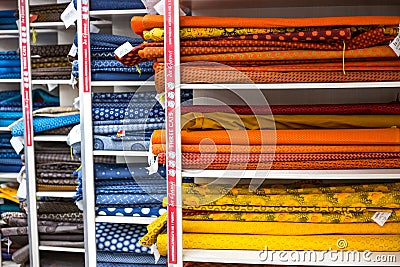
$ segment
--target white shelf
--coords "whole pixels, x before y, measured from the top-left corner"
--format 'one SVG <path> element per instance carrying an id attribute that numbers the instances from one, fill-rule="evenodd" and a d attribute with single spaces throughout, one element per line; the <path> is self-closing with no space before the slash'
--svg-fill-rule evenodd
<path id="1" fill-rule="evenodd" d="M 352 260 L 353 250 L 348 254 L 345 252 L 327 253 L 327 251 L 317 251 L 313 252 L 309 251 L 266 251 L 268 252 L 249 250 L 207 250 L 185 249 L 183 251 L 183 261 L 207 262 L 230 263 L 255 264 L 299 265 L 324 266 L 399 266 L 400 260 L 400 252 L 373 252 L 366 254 L 364 252 L 360 251 L 358 255 L 360 260 Z M 343 257 L 339 255 L 344 255 Z"/>
<path id="2" fill-rule="evenodd" d="M 154 81 L 92 81 L 91 84 L 91 86 L 103 87 L 108 86 L 153 86 L 155 85 Z"/>
<path id="3" fill-rule="evenodd" d="M 7 127 L 0 127 L 0 132 L 11 132 L 11 130 Z"/>
<path id="4" fill-rule="evenodd" d="M 93 155 L 112 156 L 119 156 L 138 157 L 146 157 L 150 154 L 149 153 L 148 151 L 121 151 L 103 150 L 94 150 L 93 153 Z"/>
<path id="5" fill-rule="evenodd" d="M 147 10 L 145 9 L 130 9 L 128 10 L 97 10 L 91 11 L 88 13 L 92 16 L 100 16 L 117 15 L 134 15 L 147 14 Z"/>
<path id="6" fill-rule="evenodd" d="M 0 172 L 0 181 L 5 182 L 12 181 L 16 181 L 18 174 L 19 173 L 15 173 L 9 172 L 11 173 L 5 172 Z"/>
<path id="7" fill-rule="evenodd" d="M 32 80 L 32 84 L 56 84 L 71 85 L 71 80 Z"/>
<path id="8" fill-rule="evenodd" d="M 4 267 L 20 267 L 21 265 L 11 261 L 3 261 L 1 266 Z"/>
<path id="9" fill-rule="evenodd" d="M 400 179 L 400 169 L 363 169 L 341 170 L 212 170 L 190 169 L 184 169 L 181 175 L 186 177 L 217 178 L 243 178 L 266 179 L 358 179 Z"/>
<path id="10" fill-rule="evenodd" d="M 75 28 L 75 24 L 70 25 L 73 27 L 65 28 L 64 22 L 35 22 L 30 24 L 31 27 L 42 28 L 55 28 L 59 29 L 68 30 Z M 99 21 L 91 21 L 91 24 L 97 26 L 107 25 L 111 25 L 112 23 L 111 21 L 105 20 L 101 20 Z"/>
<path id="11" fill-rule="evenodd" d="M 84 248 L 80 248 L 64 247 L 46 246 L 39 246 L 39 250 L 52 251 L 68 252 L 72 252 L 85 253 L 85 249 Z"/>
<path id="12" fill-rule="evenodd" d="M 52 197 L 67 198 L 71 198 L 75 196 L 76 194 L 76 192 L 74 191 L 69 192 L 67 191 L 39 191 L 41 192 L 36 192 L 36 196 L 41 197 Z"/>
<path id="13" fill-rule="evenodd" d="M 0 79 L 0 83 L 20 83 L 21 81 L 21 79 Z"/>
<path id="14" fill-rule="evenodd" d="M 66 142 L 67 138 L 67 136 L 63 135 L 37 135 L 39 136 L 34 136 L 34 141 L 51 142 Z"/>
<path id="15" fill-rule="evenodd" d="M 252 89 L 268 89 L 272 90 L 274 89 L 278 90 L 287 89 L 333 89 L 364 88 L 393 88 L 400 87 L 400 82 L 355 82 L 333 83 L 282 83 L 260 84 L 181 84 L 181 89 L 234 89 L 236 90 L 241 89 L 245 90 Z"/>
<path id="16" fill-rule="evenodd" d="M 139 217 L 121 216 L 97 216 L 96 218 L 96 222 L 109 223 L 118 223 L 137 224 L 144 224 L 146 225 L 151 223 L 157 218 L 145 217 Z"/>

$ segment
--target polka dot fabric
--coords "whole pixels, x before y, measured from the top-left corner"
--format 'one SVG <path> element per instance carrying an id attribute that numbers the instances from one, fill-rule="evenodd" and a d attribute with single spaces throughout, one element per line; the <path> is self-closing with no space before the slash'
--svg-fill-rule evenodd
<path id="1" fill-rule="evenodd" d="M 102 251 L 129 252 L 151 254 L 150 248 L 144 247 L 138 243 L 139 239 L 145 235 L 147 231 L 145 226 L 141 225 L 127 224 L 120 224 L 100 223 L 96 223 L 96 241 L 98 250 Z"/>

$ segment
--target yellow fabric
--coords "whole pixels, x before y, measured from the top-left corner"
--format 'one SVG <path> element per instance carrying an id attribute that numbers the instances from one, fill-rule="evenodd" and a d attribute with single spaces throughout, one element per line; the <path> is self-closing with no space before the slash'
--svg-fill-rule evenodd
<path id="1" fill-rule="evenodd" d="M 279 222 L 302 223 L 342 224 L 357 223 L 374 223 L 372 217 L 376 211 L 364 211 L 362 212 L 288 212 L 214 212 L 205 214 L 187 215 L 183 216 L 185 220 L 198 221 L 222 221 L 227 222 L 227 221 L 250 222 Z M 387 221 L 388 222 L 400 222 L 400 210 L 387 210 L 387 212 L 393 212 Z"/>
<path id="2" fill-rule="evenodd" d="M 181 39 L 196 39 L 200 38 L 223 37 L 243 35 L 258 34 L 276 33 L 285 32 L 286 29 L 272 28 L 261 29 L 251 28 L 203 28 L 199 27 L 193 28 L 187 27 L 189 28 L 180 28 L 180 35 Z M 164 28 L 154 28 L 150 30 L 143 30 L 143 36 L 145 40 L 162 41 L 164 40 Z"/>
<path id="3" fill-rule="evenodd" d="M 249 185 L 236 185 L 233 187 L 229 185 L 207 184 L 202 185 L 193 183 L 185 183 L 182 185 L 182 189 L 185 194 L 206 195 L 273 195 L 296 194 L 308 194 L 331 193 L 344 193 L 367 192 L 389 192 L 400 191 L 400 183 L 365 184 L 345 185 L 333 185 L 329 186 L 321 184 L 315 184 L 318 182 L 312 181 L 305 181 L 295 184 L 289 184 L 287 185 L 283 184 L 263 185 L 251 192 L 249 190 Z"/>
<path id="4" fill-rule="evenodd" d="M 368 209 L 365 207 L 334 207 L 306 206 L 292 206 L 288 207 L 284 206 L 256 206 L 248 205 L 244 206 L 236 205 L 213 205 L 205 204 L 200 206 L 183 206 L 184 209 L 206 211 L 213 211 L 236 212 L 360 212 Z"/>
<path id="5" fill-rule="evenodd" d="M 334 224 L 312 223 L 271 222 L 248 222 L 226 221 L 197 221 L 183 220 L 183 233 L 210 233 L 241 234 L 268 235 L 287 235 L 291 236 L 306 235 L 319 235 L 338 234 L 361 235 L 389 234 L 400 235 L 400 223 L 385 223 L 383 227 L 375 223 L 354 223 Z"/>
<path id="6" fill-rule="evenodd" d="M 276 129 L 280 130 L 289 129 L 337 129 L 360 128 L 389 128 L 393 126 L 400 127 L 400 115 L 241 115 L 233 113 L 215 112 L 204 113 L 198 112 L 192 112 L 181 115 L 181 121 L 182 129 L 188 130 L 209 129 L 218 130 L 222 129 L 233 130 L 241 130 Z"/>
<path id="7" fill-rule="evenodd" d="M 11 201 L 17 203 L 19 203 L 19 200 L 16 198 L 4 193 L 0 193 L 0 198 L 3 198 Z"/>
<path id="8" fill-rule="evenodd" d="M 37 191 L 72 191 L 76 191 L 76 186 L 74 185 L 55 185 L 41 184 L 37 184 Z"/>
<path id="9" fill-rule="evenodd" d="M 167 223 L 167 213 L 165 213 L 159 217 L 154 221 L 147 226 L 148 233 L 142 237 L 139 241 L 139 243 L 143 246 L 149 247 L 156 243 L 157 237 L 161 232 L 164 227 Z"/>
<path id="10" fill-rule="evenodd" d="M 280 195 L 267 195 L 263 196 L 253 195 L 242 195 L 232 196 L 226 195 L 221 197 L 213 195 L 200 196 L 198 195 L 187 194 L 183 192 L 182 197 L 183 201 L 183 205 L 194 206 L 199 206 L 204 204 L 213 205 L 232 205 L 255 206 L 298 206 L 335 207 L 364 207 L 387 208 L 400 208 L 400 192 L 392 192 L 388 193 L 378 192 L 367 192 L 345 193 L 308 194 Z"/>
<path id="11" fill-rule="evenodd" d="M 314 250 L 318 251 L 331 249 L 336 250 L 340 249 L 345 250 L 352 250 L 389 251 L 400 251 L 400 235 L 321 235 L 299 236 L 259 235 L 220 234 L 191 234 L 185 233 L 183 236 L 183 249 L 218 249 L 255 250 L 262 251 L 267 246 L 269 250 Z M 157 239 L 157 244 L 160 254 L 164 256 L 167 254 L 167 234 L 160 234 Z M 340 245 L 344 243 L 348 243 L 346 247 Z"/>

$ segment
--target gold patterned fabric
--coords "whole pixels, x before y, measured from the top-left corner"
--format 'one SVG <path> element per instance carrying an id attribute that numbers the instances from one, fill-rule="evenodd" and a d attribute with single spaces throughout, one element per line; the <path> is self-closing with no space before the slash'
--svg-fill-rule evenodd
<path id="1" fill-rule="evenodd" d="M 195 234 L 183 233 L 183 249 L 218 249 L 247 250 L 255 250 L 262 251 L 267 246 L 269 250 L 313 250 L 317 251 L 328 250 L 362 250 L 395 252 L 400 251 L 400 235 L 320 235 L 298 236 L 262 235 L 217 234 Z M 167 255 L 167 234 L 160 234 L 157 239 L 157 243 L 158 249 L 161 255 Z"/>
<path id="2" fill-rule="evenodd" d="M 139 242 L 142 246 L 146 246 L 149 247 L 154 244 L 156 243 L 157 237 L 160 234 L 167 223 L 167 213 L 165 213 L 159 217 L 153 222 L 147 226 L 148 233 L 139 240 Z"/>

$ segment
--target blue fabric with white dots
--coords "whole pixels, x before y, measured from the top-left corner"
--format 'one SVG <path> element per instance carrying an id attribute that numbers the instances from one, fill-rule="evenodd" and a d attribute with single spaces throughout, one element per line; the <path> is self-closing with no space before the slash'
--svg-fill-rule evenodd
<path id="1" fill-rule="evenodd" d="M 126 208 L 120 207 L 96 207 L 96 211 L 97 215 L 104 216 L 119 216 L 140 217 L 157 217 L 163 214 L 167 211 L 166 208 L 164 208 L 160 206 L 161 207 L 150 207 L 146 208 L 138 207 L 124 207 Z"/>
<path id="2" fill-rule="evenodd" d="M 141 246 L 138 242 L 147 232 L 146 225 L 124 224 L 100 223 L 96 223 L 96 239 L 97 247 L 98 251 L 131 252 L 149 254 L 151 254 L 151 249 L 147 247 Z"/>
<path id="3" fill-rule="evenodd" d="M 145 254 L 129 253 L 121 252 L 99 251 L 96 254 L 98 263 L 99 262 L 118 263 L 139 264 L 154 264 L 155 260 L 153 255 Z M 157 263 L 157 264 L 166 266 L 166 257 L 160 257 L 160 258 Z"/>

